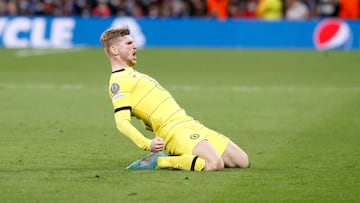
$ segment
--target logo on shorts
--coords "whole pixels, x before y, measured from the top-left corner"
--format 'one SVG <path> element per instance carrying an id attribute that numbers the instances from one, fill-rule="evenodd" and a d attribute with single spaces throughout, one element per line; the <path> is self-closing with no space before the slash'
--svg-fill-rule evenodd
<path id="1" fill-rule="evenodd" d="M 352 32 L 350 26 L 344 21 L 343 21 L 336 19 L 327 19 L 322 21 L 316 26 L 313 37 L 313 41 L 315 46 L 318 50 L 343 49 L 347 49 L 351 48 L 352 44 Z"/>
<path id="2" fill-rule="evenodd" d="M 191 133 L 190 138 L 194 140 L 199 138 L 200 136 L 201 135 L 194 133 L 196 134 L 192 134 Z"/>

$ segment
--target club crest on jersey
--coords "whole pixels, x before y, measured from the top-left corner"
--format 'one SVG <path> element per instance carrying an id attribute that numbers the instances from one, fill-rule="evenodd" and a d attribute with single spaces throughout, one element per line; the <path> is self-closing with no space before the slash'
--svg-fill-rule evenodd
<path id="1" fill-rule="evenodd" d="M 111 86 L 111 88 L 110 88 L 112 93 L 115 94 L 117 94 L 120 89 L 120 88 L 119 84 L 115 83 L 114 82 Z"/>

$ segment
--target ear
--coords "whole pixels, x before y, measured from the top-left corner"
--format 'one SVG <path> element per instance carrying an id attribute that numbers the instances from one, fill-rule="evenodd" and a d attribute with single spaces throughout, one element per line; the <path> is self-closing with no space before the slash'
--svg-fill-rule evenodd
<path id="1" fill-rule="evenodd" d="M 118 55 L 118 52 L 115 46 L 111 46 L 109 50 L 110 54 L 113 55 Z"/>

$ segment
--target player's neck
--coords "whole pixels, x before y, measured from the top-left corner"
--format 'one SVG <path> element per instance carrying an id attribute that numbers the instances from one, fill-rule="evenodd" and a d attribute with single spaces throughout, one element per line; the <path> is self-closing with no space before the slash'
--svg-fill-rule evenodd
<path id="1" fill-rule="evenodd" d="M 112 72 L 121 70 L 129 67 L 127 63 L 123 61 L 116 57 L 112 57 L 111 59 L 110 57 L 110 62 L 112 70 Z"/>
<path id="2" fill-rule="evenodd" d="M 115 72 L 120 71 L 126 69 L 124 67 L 114 66 L 112 66 L 112 72 Z"/>
<path id="3" fill-rule="evenodd" d="M 113 62 L 112 64 L 111 62 L 112 72 L 122 70 L 129 67 L 127 64 L 123 63 Z"/>

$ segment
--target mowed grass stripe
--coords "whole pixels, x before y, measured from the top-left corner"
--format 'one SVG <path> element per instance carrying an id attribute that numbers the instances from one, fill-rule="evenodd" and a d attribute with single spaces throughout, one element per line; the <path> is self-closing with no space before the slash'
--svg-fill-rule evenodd
<path id="1" fill-rule="evenodd" d="M 319 202 L 347 202 L 355 201 L 360 187 L 358 174 L 360 161 L 357 157 L 359 153 L 358 145 L 359 145 L 358 133 L 360 129 L 359 105 L 360 99 L 359 95 L 343 95 L 316 95 L 311 99 L 305 102 L 301 101 L 296 105 L 296 111 L 292 114 L 293 118 L 284 115 L 280 118 L 267 122 L 287 122 L 288 128 L 275 131 L 259 126 L 255 132 L 247 131 L 254 136 L 260 136 L 261 143 L 255 138 L 253 144 L 257 146 L 249 150 L 252 155 L 252 171 L 243 171 L 226 187 L 231 189 L 223 191 L 230 196 L 234 193 L 238 193 L 241 199 L 246 202 L 311 202 L 315 199 Z M 300 100 L 300 95 L 296 95 L 294 100 Z M 293 125 L 290 125 L 289 119 L 294 120 Z M 222 196 L 218 197 L 215 201 L 221 201 Z M 282 108 L 291 108 L 289 105 Z M 269 114 L 274 112 L 268 111 Z"/>
<path id="2" fill-rule="evenodd" d="M 359 106 L 360 98 L 348 96 L 348 97 L 339 94 L 337 98 L 331 97 L 323 101 L 323 107 L 317 106 L 322 109 L 318 115 L 309 120 L 310 125 L 304 129 L 301 133 L 288 142 L 286 146 L 274 154 L 278 157 L 271 160 L 271 164 L 278 166 L 280 171 L 286 172 L 289 184 L 285 191 L 294 195 L 299 200 L 305 200 L 318 199 L 322 202 L 328 202 L 332 201 L 341 202 L 355 201 L 360 188 L 358 171 L 360 162 L 357 157 L 360 152 L 358 147 L 359 143 L 358 134 L 360 130 L 359 116 L 356 112 L 360 112 Z M 337 100 L 335 102 L 330 100 Z M 334 103 L 329 105 L 328 103 Z"/>

